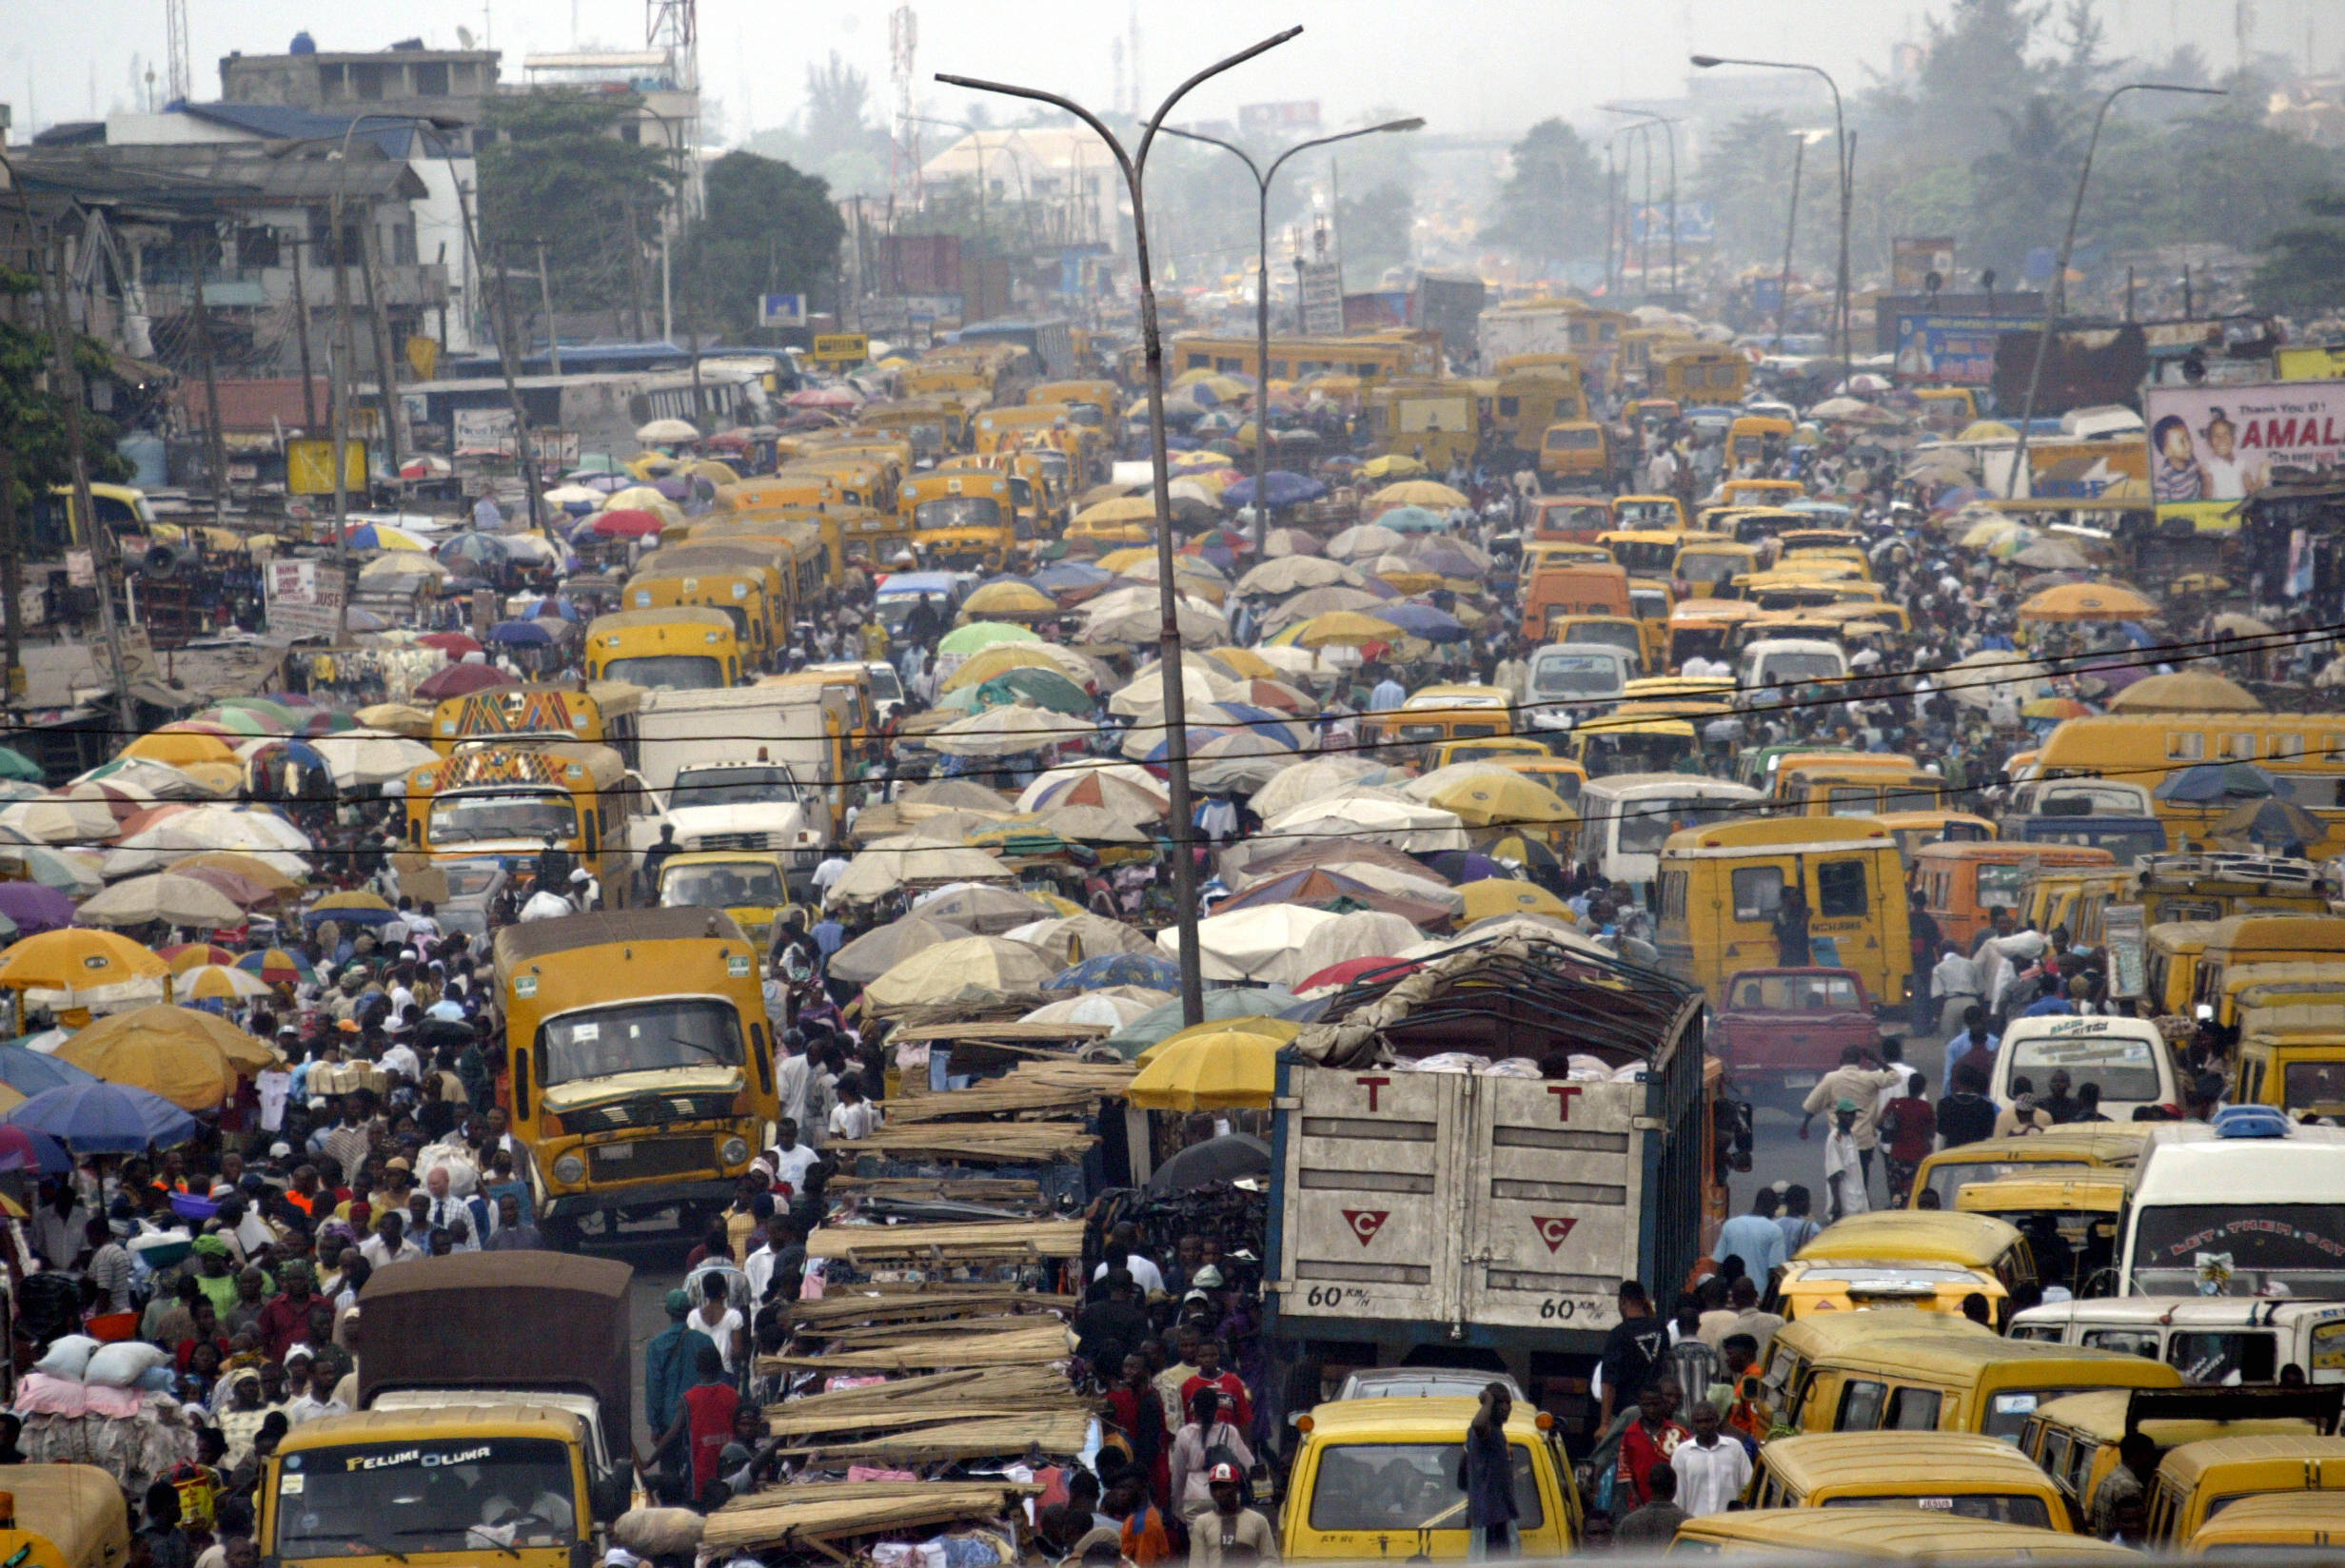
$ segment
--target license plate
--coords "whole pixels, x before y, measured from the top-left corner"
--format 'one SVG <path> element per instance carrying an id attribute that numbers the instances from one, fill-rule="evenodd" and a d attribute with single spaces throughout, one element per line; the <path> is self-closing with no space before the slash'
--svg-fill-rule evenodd
<path id="1" fill-rule="evenodd" d="M 1794 1088 L 1807 1088 L 1815 1087 L 1820 1081 L 1820 1075 L 1813 1073 L 1792 1073 L 1785 1076 L 1786 1087 Z"/>
<path id="2" fill-rule="evenodd" d="M 622 1142 L 600 1146 L 596 1151 L 596 1158 L 604 1164 L 631 1160 L 635 1157 L 636 1149 L 632 1144 Z"/>

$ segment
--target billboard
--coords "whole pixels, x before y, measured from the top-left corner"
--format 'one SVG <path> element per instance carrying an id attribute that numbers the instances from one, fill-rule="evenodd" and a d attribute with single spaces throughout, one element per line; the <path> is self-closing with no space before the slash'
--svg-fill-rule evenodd
<path id="1" fill-rule="evenodd" d="M 1928 273 L 1937 272 L 1942 284 L 1952 282 L 1954 277 L 1955 239 L 1950 236 L 1901 237 L 1892 239 L 1893 288 L 1899 294 L 1919 294 L 1926 291 Z"/>
<path id="2" fill-rule="evenodd" d="M 1924 384 L 1986 386 L 1993 381 L 1997 337 L 2013 324 L 2006 319 L 1982 316 L 1900 313 L 1897 317 L 1894 371 L 1898 381 Z"/>
<path id="3" fill-rule="evenodd" d="M 1316 336 L 1339 336 L 1345 331 L 1345 311 L 1340 262 L 1297 262 L 1300 292 L 1303 334 Z"/>
<path id="4" fill-rule="evenodd" d="M 1317 99 L 1241 105 L 1238 110 L 1238 128 L 1241 136 L 1249 140 L 1272 136 L 1312 136 L 1318 134 L 1321 125 L 1321 105 Z"/>
<path id="5" fill-rule="evenodd" d="M 2310 467 L 2345 461 L 2345 381 L 2275 382 L 2207 387 L 2153 386 L 2144 393 L 2151 490 L 2160 522 L 2182 518 L 2202 533 L 2237 529 L 2237 502 L 2268 485 L 2275 465 Z"/>
<path id="6" fill-rule="evenodd" d="M 1681 199 L 1676 207 L 1676 237 L 1680 245 L 1701 245 L 1714 243 L 1716 235 L 1715 205 L 1711 202 Z M 1659 203 L 1635 208 L 1629 219 L 1629 244 L 1666 245 L 1670 236 L 1670 210 L 1667 205 Z"/>

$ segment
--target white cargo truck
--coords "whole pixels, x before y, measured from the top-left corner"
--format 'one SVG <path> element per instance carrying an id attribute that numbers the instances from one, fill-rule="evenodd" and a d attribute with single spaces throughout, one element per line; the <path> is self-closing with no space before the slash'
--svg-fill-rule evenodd
<path id="1" fill-rule="evenodd" d="M 800 892 L 838 831 L 838 762 L 850 721 L 842 696 L 814 686 L 754 686 L 713 690 L 660 690 L 647 694 L 637 726 L 643 775 L 662 810 L 636 827 L 639 851 L 658 840 L 661 825 L 674 826 L 680 850 L 766 850 L 785 853 L 793 888 Z"/>

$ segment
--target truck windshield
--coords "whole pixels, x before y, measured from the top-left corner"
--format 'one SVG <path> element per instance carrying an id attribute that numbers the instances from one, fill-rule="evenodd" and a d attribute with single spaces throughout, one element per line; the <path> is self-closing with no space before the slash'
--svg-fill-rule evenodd
<path id="1" fill-rule="evenodd" d="M 678 771 L 671 792 L 671 808 L 791 803 L 796 801 L 798 788 L 789 769 L 776 766 L 685 769 Z"/>
<path id="2" fill-rule="evenodd" d="M 1538 657 L 1533 666 L 1530 688 L 1534 697 L 1618 696 L 1624 685 L 1619 661 L 1602 654 L 1547 653 Z"/>
<path id="3" fill-rule="evenodd" d="M 1678 555 L 1674 567 L 1675 575 L 1686 581 L 1718 584 L 1728 582 L 1737 574 L 1750 569 L 1748 556 L 1730 554 L 1687 552 Z"/>
<path id="4" fill-rule="evenodd" d="M 1731 811 L 1714 807 L 1705 813 L 1705 801 L 1694 796 L 1623 801 L 1617 832 L 1617 853 L 1627 854 L 1658 854 L 1669 834 L 1682 829 L 1704 826 L 1731 814 Z"/>
<path id="5" fill-rule="evenodd" d="M 1001 513 L 999 503 L 989 497 L 947 497 L 916 504 L 914 513 L 915 527 L 921 531 L 961 528 L 991 528 L 999 526 Z"/>
<path id="6" fill-rule="evenodd" d="M 2145 1205 L 2138 1208 L 2133 1251 L 2132 1288 L 2137 1294 L 2234 1296 L 2282 1295 L 2327 1300 L 2345 1298 L 2345 1210 L 2334 1205 L 2218 1203 Z"/>
<path id="7" fill-rule="evenodd" d="M 369 1557 L 424 1552 L 490 1552 L 502 1547 L 568 1547 L 578 1540 L 576 1488 L 565 1444 L 547 1439 L 485 1438 L 353 1444 L 285 1455 L 278 1481 L 274 1552 L 284 1558 Z"/>
<path id="8" fill-rule="evenodd" d="M 1864 1506 L 1908 1506 L 1956 1519 L 1988 1520 L 2050 1529 L 2051 1521 L 2045 1501 L 2040 1497 L 2024 1494 L 1962 1494 L 1909 1495 L 1872 1494 L 1827 1499 L 1821 1505 L 1827 1508 Z"/>
<path id="9" fill-rule="evenodd" d="M 548 1020 L 540 1032 L 544 1086 L 646 1069 L 738 1066 L 743 1061 L 740 1022 L 737 1009 L 721 999 L 706 997 L 668 997 L 583 1009 Z"/>
<path id="10" fill-rule="evenodd" d="M 724 909 L 752 907 L 774 908 L 789 902 L 779 872 L 772 864 L 756 860 L 717 865 L 705 864 L 668 868 L 660 882 L 660 904 L 664 907 L 692 907 Z"/>
<path id="11" fill-rule="evenodd" d="M 1617 523 L 1624 528 L 1670 528 L 1678 526 L 1681 520 L 1677 508 L 1671 501 L 1627 501 L 1617 504 L 1614 510 Z"/>
<path id="12" fill-rule="evenodd" d="M 549 834 L 565 841 L 577 833 L 577 817 L 570 796 L 558 791 L 441 797 L 432 803 L 429 819 L 429 839 L 433 845 L 443 847 L 461 843 L 522 837 L 542 838 Z"/>
<path id="13" fill-rule="evenodd" d="M 666 655 L 620 658 L 609 661 L 603 668 L 602 678 L 644 687 L 680 690 L 720 689 L 727 684 L 722 661 L 715 656 Z"/>
<path id="14" fill-rule="evenodd" d="M 1766 682 L 1817 680 L 1836 678 L 1844 674 L 1843 663 L 1838 654 L 1777 651 L 1768 653 L 1764 658 L 1760 678 Z"/>
<path id="15" fill-rule="evenodd" d="M 1310 1493 L 1310 1523 L 1312 1530 L 1381 1532 L 1467 1528 L 1466 1500 L 1456 1482 L 1462 1460 L 1462 1447 L 1456 1443 L 1361 1443 L 1331 1445 L 1322 1451 Z M 1530 1449 L 1524 1443 L 1509 1443 L 1517 1528 L 1528 1532 L 1544 1526 L 1544 1510 Z"/>
<path id="16" fill-rule="evenodd" d="M 2089 1083 L 2098 1085 L 2101 1101 L 2156 1102 L 2166 1098 L 2152 1044 L 2141 1038 L 2100 1036 L 2026 1038 L 2010 1044 L 2011 1074 L 2027 1076 L 2036 1084 L 2045 1084 L 2054 1070 L 2066 1070 L 2078 1090 Z"/>

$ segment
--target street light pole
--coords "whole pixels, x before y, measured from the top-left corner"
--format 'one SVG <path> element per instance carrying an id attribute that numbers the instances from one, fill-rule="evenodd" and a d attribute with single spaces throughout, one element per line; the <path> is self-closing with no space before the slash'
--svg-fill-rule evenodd
<path id="1" fill-rule="evenodd" d="M 1175 895 L 1184 1026 L 1203 1022 L 1203 991 L 1197 931 L 1196 887 L 1182 657 L 1169 496 L 1169 454 L 1166 431 L 1163 349 L 1148 250 L 1143 182 L 1146 159 L 1165 117 L 1196 86 L 1299 35 L 1304 29 L 1296 25 L 1192 74 L 1166 99 L 1144 127 L 1135 152 L 1129 152 L 1098 116 L 1069 98 L 1035 88 L 943 73 L 935 78 L 945 85 L 1043 102 L 1078 117 L 1105 142 L 1117 161 L 1133 208 L 1136 279 L 1146 363 L 1161 620 L 1160 669 L 1167 715 L 1167 765 L 1174 853 Z"/>
<path id="2" fill-rule="evenodd" d="M 1673 309 L 1679 293 L 1677 172 L 1674 132 L 1678 121 L 1669 117 L 1607 104 L 1599 106 L 1605 112 L 1640 116 L 1639 124 L 1645 126 L 1658 124 L 1665 127 L 1668 156 L 1668 180 L 1666 197 L 1669 227 L 1668 259 L 1670 284 L 1669 293 Z M 1649 140 L 1647 153 L 1649 171 Z"/>
<path id="3" fill-rule="evenodd" d="M 1258 558 L 1267 546 L 1267 477 L 1269 470 L 1268 404 L 1270 372 L 1269 337 L 1270 284 L 1267 253 L 1268 201 L 1272 182 L 1283 164 L 1302 151 L 1373 134 L 1411 131 L 1425 126 L 1422 117 L 1411 117 L 1304 142 L 1285 150 L 1264 169 L 1242 148 L 1227 140 L 1167 127 L 1162 127 L 1166 134 L 1221 147 L 1239 158 L 1258 185 L 1257 347 L 1255 426 L 1255 468 L 1253 544 Z"/>
<path id="4" fill-rule="evenodd" d="M 1845 127 L 1842 98 L 1835 79 L 1824 69 L 1810 64 L 1695 54 L 1689 57 L 1691 65 L 1705 69 L 1724 65 L 1806 71 L 1823 79 L 1831 92 L 1835 115 L 1836 157 L 1839 180 L 1839 223 L 1836 271 L 1835 315 L 1841 339 L 1842 381 L 1843 392 L 1851 373 L 1852 346 L 1850 341 L 1850 268 L 1849 258 L 1852 196 L 1853 155 Z"/>
<path id="5" fill-rule="evenodd" d="M 2227 96 L 2224 89 L 2150 83 L 2128 83 L 2109 90 L 2098 108 L 2079 171 L 2064 235 L 2058 256 L 2051 287 L 2045 291 L 2046 305 L 2034 351 L 2009 483 L 2013 499 L 2018 499 L 2020 484 L 2030 477 L 2027 466 L 2030 430 L 2050 340 L 2054 334 L 2058 316 L 2064 311 L 2065 276 L 2071 258 L 2099 135 L 2109 109 L 2119 96 L 2137 90 L 2215 96 Z"/>

